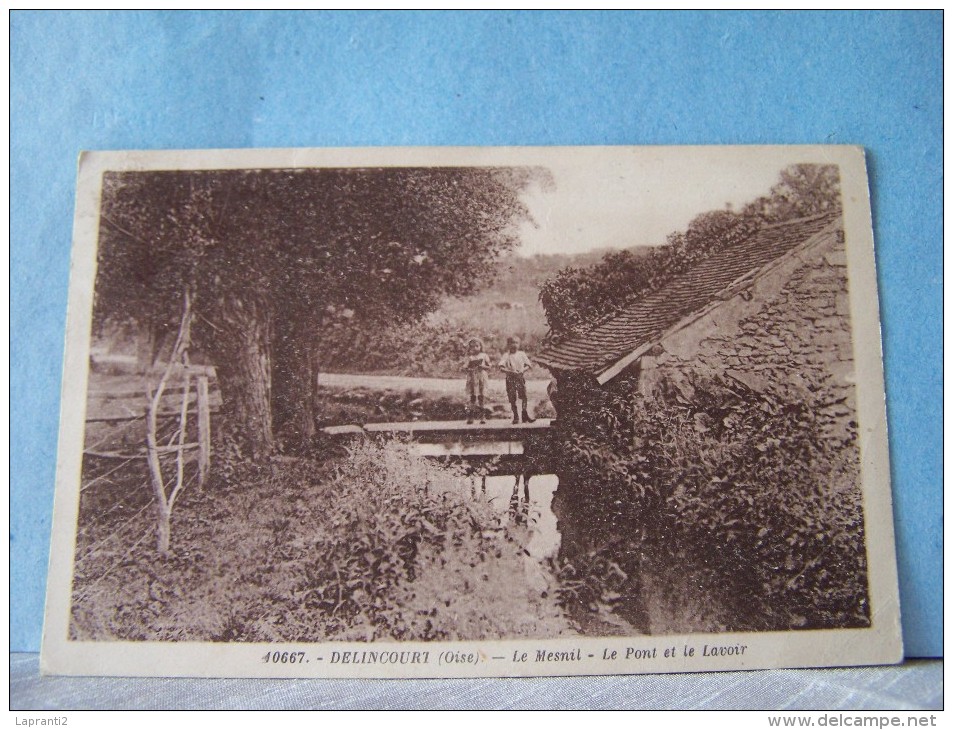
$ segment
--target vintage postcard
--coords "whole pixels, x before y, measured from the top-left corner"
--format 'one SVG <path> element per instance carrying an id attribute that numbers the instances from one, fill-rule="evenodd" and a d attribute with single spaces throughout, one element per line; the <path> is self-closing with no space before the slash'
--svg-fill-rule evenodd
<path id="1" fill-rule="evenodd" d="M 306 677 L 439 677 L 615 674 L 893 663 L 902 658 L 871 214 L 863 149 L 840 146 L 769 147 L 413 148 L 86 153 L 79 164 L 56 494 L 41 668 L 54 674 Z"/>

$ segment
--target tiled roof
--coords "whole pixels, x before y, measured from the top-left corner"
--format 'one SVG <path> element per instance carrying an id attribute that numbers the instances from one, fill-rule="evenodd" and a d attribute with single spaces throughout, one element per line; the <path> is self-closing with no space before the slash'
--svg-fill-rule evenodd
<path id="1" fill-rule="evenodd" d="M 615 316 L 588 332 L 544 349 L 534 359 L 545 366 L 557 370 L 581 370 L 598 373 L 655 339 L 684 318 L 712 303 L 720 292 L 737 280 L 753 273 L 789 252 L 829 226 L 841 226 L 839 215 L 825 214 L 779 224 L 765 226 L 745 241 L 713 255 L 680 274 L 659 289 L 632 303 Z"/>

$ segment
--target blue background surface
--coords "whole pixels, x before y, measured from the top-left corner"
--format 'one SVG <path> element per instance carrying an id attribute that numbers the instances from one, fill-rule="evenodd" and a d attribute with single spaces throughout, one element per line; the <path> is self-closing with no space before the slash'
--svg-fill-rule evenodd
<path id="1" fill-rule="evenodd" d="M 495 145 L 847 143 L 866 146 L 870 168 L 884 338 L 890 442 L 906 656 L 942 655 L 942 374 L 942 15 L 939 11 L 899 13 L 302 13 L 13 12 L 11 23 L 11 325 L 11 651 L 37 651 L 40 642 L 54 481 L 57 427 L 77 154 L 83 149 L 418 145 Z"/>

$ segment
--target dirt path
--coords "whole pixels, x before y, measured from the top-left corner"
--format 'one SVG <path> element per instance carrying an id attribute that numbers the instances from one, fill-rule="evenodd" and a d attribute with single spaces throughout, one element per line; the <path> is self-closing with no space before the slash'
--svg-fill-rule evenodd
<path id="1" fill-rule="evenodd" d="M 465 391 L 465 380 L 461 378 L 445 378 L 352 374 L 320 372 L 319 384 L 334 389 L 363 388 L 374 390 L 415 390 L 434 395 L 462 395 Z M 100 395 L 116 397 L 132 396 L 139 397 L 145 393 L 145 378 L 140 374 L 109 375 L 93 372 L 90 376 L 89 390 Z M 527 393 L 532 398 L 545 398 L 549 379 L 527 379 Z M 505 397 L 505 380 L 490 378 L 488 396 Z M 121 358 L 117 356 L 113 360 L 134 363 L 133 358 Z"/>
<path id="2" fill-rule="evenodd" d="M 465 391 L 465 379 L 411 377 L 399 376 L 342 374 L 321 372 L 318 384 L 331 388 L 364 388 L 376 390 L 416 390 L 435 395 L 462 395 Z M 547 380 L 527 380 L 527 393 L 530 399 L 538 399 L 546 397 Z M 490 379 L 487 396 L 505 398 L 505 380 Z"/>

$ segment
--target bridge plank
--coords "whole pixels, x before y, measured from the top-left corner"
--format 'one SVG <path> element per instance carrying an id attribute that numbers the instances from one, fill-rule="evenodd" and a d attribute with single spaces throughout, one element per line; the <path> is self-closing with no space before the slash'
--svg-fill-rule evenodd
<path id="1" fill-rule="evenodd" d="M 423 421 L 380 423 L 373 423 L 365 424 L 363 428 L 368 432 L 375 433 L 420 433 L 437 431 L 442 432 L 463 432 L 477 434 L 498 431 L 544 430 L 550 427 L 551 419 L 537 419 L 534 423 L 514 424 L 508 419 L 493 419 L 484 424 L 469 424 L 464 421 Z"/>

